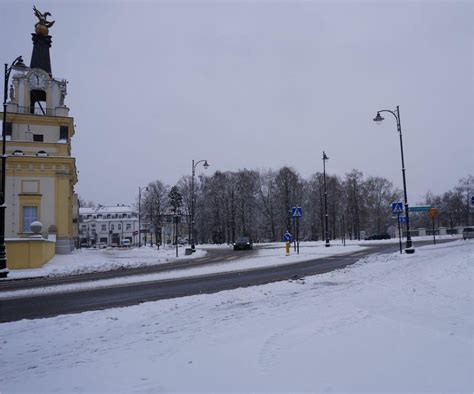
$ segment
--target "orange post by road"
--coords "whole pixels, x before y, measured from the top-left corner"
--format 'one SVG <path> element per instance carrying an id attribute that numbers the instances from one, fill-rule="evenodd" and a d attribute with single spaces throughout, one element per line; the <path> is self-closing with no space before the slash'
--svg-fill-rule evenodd
<path id="1" fill-rule="evenodd" d="M 290 253 L 290 243 L 291 242 L 287 241 L 285 243 L 286 252 L 286 256 L 288 256 Z"/>

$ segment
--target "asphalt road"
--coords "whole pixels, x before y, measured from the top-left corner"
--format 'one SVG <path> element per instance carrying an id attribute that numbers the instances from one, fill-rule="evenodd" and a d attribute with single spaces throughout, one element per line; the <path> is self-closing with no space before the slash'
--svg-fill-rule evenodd
<path id="1" fill-rule="evenodd" d="M 398 251 L 398 243 L 372 246 L 365 250 L 352 253 L 285 265 L 227 273 L 222 273 L 190 278 L 182 278 L 143 283 L 125 284 L 93 289 L 51 294 L 28 296 L 0 301 L 0 322 L 7 322 L 25 319 L 41 318 L 80 312 L 135 305 L 144 302 L 220 291 L 303 277 L 327 272 L 353 264 L 365 256 L 375 253 L 388 253 Z M 147 267 L 125 270 L 58 278 L 41 278 L 18 281 L 4 281 L 0 283 L 0 294 L 7 290 L 41 287 L 54 284 L 74 283 L 116 277 L 168 271 L 172 269 L 183 269 L 197 266 L 229 262 L 239 257 L 248 257 L 256 251 L 242 252 L 217 249 L 209 251 L 206 257 L 194 260 L 177 262 L 154 267 Z M 431 242 L 417 242 L 414 246 L 420 246 Z"/>

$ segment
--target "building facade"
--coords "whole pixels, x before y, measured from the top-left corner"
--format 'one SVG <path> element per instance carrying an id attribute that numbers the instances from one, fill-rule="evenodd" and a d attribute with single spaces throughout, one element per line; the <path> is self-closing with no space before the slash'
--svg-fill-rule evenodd
<path id="1" fill-rule="evenodd" d="M 67 93 L 67 80 L 56 78 L 52 73 L 49 51 L 51 40 L 48 28 L 43 24 L 37 23 L 32 34 L 33 46 L 30 66 L 20 72 L 13 70 L 6 113 L 6 150 L 7 156 L 5 197 L 6 205 L 5 238 L 24 238 L 31 235 L 30 224 L 38 219 L 43 225 L 43 236 L 55 240 L 55 253 L 70 253 L 74 248 L 77 241 L 77 215 L 73 214 L 77 198 L 74 189 L 77 179 L 75 158 L 71 154 L 71 141 L 74 134 L 74 119 L 69 116 L 69 109 L 65 104 L 65 97 Z"/>
<path id="2" fill-rule="evenodd" d="M 105 246 L 122 246 L 126 243 L 125 240 L 128 240 L 130 244 L 138 244 L 138 229 L 139 223 L 138 216 L 130 206 L 123 205 L 113 206 L 105 206 L 99 205 L 98 207 L 88 208 L 79 208 L 79 229 L 80 243 L 82 247 Z"/>

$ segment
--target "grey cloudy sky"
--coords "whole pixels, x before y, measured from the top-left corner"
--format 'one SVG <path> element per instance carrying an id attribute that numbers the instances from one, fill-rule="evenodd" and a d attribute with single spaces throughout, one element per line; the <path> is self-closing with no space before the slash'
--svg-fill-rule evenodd
<path id="1" fill-rule="evenodd" d="M 381 127 L 372 121 L 378 109 L 393 109 L 400 105 L 409 197 L 413 204 L 429 191 L 440 193 L 452 188 L 461 177 L 474 173 L 473 1 L 420 2 L 358 1 L 345 2 L 207 1 L 40 1 L 35 4 L 42 11 L 50 11 L 57 23 L 49 30 L 54 39 L 51 51 L 53 75 L 69 80 L 67 102 L 77 127 L 72 147 L 79 171 L 78 193 L 86 199 L 105 204 L 135 202 L 138 187 L 156 178 L 173 185 L 182 175 L 191 174 L 191 159 L 208 159 L 212 167 L 208 171 L 292 167 L 304 177 L 322 169 L 322 150 L 328 153 L 327 172 L 341 176 L 355 167 L 367 175 L 383 176 L 402 188 L 399 140 L 395 121 L 389 114 Z M 10 62 L 20 54 L 29 65 L 32 47 L 31 36 L 35 22 L 31 1 L 0 2 L 1 63 Z"/>

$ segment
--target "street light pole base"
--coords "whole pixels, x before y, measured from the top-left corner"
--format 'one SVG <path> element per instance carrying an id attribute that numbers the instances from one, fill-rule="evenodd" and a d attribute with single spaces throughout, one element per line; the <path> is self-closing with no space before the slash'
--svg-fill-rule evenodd
<path id="1" fill-rule="evenodd" d="M 330 243 L 326 243 L 325 246 L 326 247 L 330 247 Z"/>
<path id="2" fill-rule="evenodd" d="M 411 247 L 410 248 L 406 248 L 405 251 L 406 254 L 413 254 L 415 253 L 415 249 Z"/>
<path id="3" fill-rule="evenodd" d="M 6 278 L 9 272 L 8 268 L 4 268 L 6 269 L 0 269 L 0 278 Z"/>

